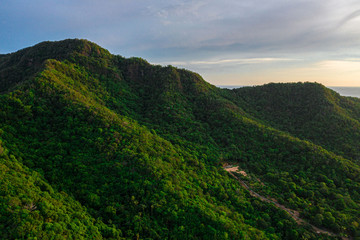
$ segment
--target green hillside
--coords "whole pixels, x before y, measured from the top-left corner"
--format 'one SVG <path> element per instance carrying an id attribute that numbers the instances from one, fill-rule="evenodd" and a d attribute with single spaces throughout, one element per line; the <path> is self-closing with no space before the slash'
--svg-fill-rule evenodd
<path id="1" fill-rule="evenodd" d="M 360 161 L 360 99 L 356 98 L 342 97 L 337 93 L 319 84 L 307 83 L 298 83 L 294 84 L 271 84 L 249 88 L 240 88 L 233 91 L 236 95 L 238 105 L 246 106 L 250 114 L 262 120 L 267 124 L 281 130 L 289 132 L 297 137 L 311 141 L 329 150 L 352 159 Z"/>
<path id="2" fill-rule="evenodd" d="M 233 90 L 219 89 L 203 80 L 198 74 L 182 69 L 152 65 L 140 58 L 125 58 L 111 54 L 95 44 L 85 40 L 66 40 L 57 42 L 46 42 L 0 57 L 0 236 L 10 239 L 268 239 L 329 239 L 337 237 L 316 233 L 311 226 L 298 224 L 284 211 L 271 204 L 256 199 L 222 168 L 223 163 L 237 164 L 251 176 L 247 183 L 257 192 L 276 199 L 280 203 L 299 212 L 306 221 L 323 229 L 329 229 L 338 236 L 359 236 L 360 212 L 359 122 L 360 108 L 358 99 L 342 97 L 318 84 L 275 84 L 261 87 Z"/>

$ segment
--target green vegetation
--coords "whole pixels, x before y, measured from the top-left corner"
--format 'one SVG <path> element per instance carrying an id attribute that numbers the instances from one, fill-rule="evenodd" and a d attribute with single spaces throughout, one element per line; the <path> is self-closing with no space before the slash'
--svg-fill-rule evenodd
<path id="1" fill-rule="evenodd" d="M 286 206 L 299 211 L 302 217 L 314 225 L 331 230 L 340 236 L 359 236 L 360 212 L 360 189 L 359 142 L 360 100 L 353 98 L 344 98 L 318 84 L 271 84 L 260 87 L 232 90 L 220 89 L 205 82 L 198 74 L 172 67 L 154 66 L 142 59 L 117 57 L 87 40 L 67 40 L 58 42 L 45 42 L 12 54 L 0 55 L 0 234 L 9 239 L 273 239 L 332 239 L 329 235 L 315 233 L 309 226 L 298 225 L 288 214 L 272 205 L 254 198 L 221 168 L 224 162 L 235 162 L 254 177 L 260 178 L 264 186 L 251 182 L 254 189 L 276 199 Z"/>
<path id="2" fill-rule="evenodd" d="M 251 115 L 261 120 L 266 124 L 276 128 L 290 133 L 299 138 L 307 140 L 319 145 L 332 152 L 360 162 L 360 100 L 357 98 L 342 97 L 337 93 L 319 84 L 307 83 L 297 83 L 293 84 L 270 84 L 262 86 L 250 88 L 242 88 L 234 90 L 237 104 L 246 107 Z"/>

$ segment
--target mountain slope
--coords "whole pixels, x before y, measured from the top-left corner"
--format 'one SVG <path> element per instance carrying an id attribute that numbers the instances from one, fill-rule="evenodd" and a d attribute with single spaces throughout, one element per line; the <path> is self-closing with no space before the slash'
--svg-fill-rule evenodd
<path id="1" fill-rule="evenodd" d="M 23 159 L 23 163 L 40 173 L 54 188 L 72 195 L 80 203 L 87 208 L 90 214 L 97 219 L 103 219 L 112 232 L 102 231 L 101 236 L 107 238 L 125 237 L 129 238 L 140 237 L 163 238 L 167 236 L 202 238 L 213 238 L 216 234 L 221 238 L 278 238 L 271 232 L 264 232 L 251 226 L 257 227 L 257 219 L 264 213 L 253 209 L 250 199 L 241 189 L 222 172 L 220 167 L 210 170 L 215 166 L 206 166 L 200 160 L 181 149 L 177 149 L 168 142 L 153 134 L 130 119 L 116 114 L 104 106 L 107 93 L 101 87 L 98 80 L 87 73 L 92 71 L 85 71 L 83 66 L 48 59 L 43 65 L 43 69 L 32 79 L 26 81 L 14 91 L 1 97 L 3 138 L 9 149 Z M 41 236 L 42 232 L 47 235 L 66 236 L 66 230 L 62 229 L 54 233 L 47 229 L 41 229 L 42 224 L 23 232 L 30 236 Z M 284 228 L 281 232 L 297 229 L 297 225 L 285 217 L 285 225 L 289 230 Z M 281 212 L 266 204 L 256 203 L 260 206 L 281 216 Z M 231 205 L 222 199 L 225 196 L 232 201 Z M 237 209 L 246 209 L 241 215 Z M 207 182 L 213 182 L 208 188 Z M 16 238 L 16 234 L 8 236 Z M 248 215 L 245 219 L 242 214 Z"/>
<path id="2" fill-rule="evenodd" d="M 178 89 L 172 91 L 178 96 L 177 102 L 181 101 L 187 103 L 182 105 L 188 106 L 186 113 L 176 114 L 179 109 L 166 107 L 157 100 L 150 104 L 153 108 L 164 107 L 160 113 L 167 113 L 165 121 L 162 115 L 155 115 L 155 120 L 165 122 L 156 125 L 156 130 L 176 142 L 178 136 L 183 133 L 181 140 L 199 143 L 205 138 L 209 156 L 213 156 L 217 153 L 221 153 L 220 157 L 227 161 L 239 162 L 242 167 L 249 170 L 267 184 L 266 193 L 283 201 L 288 206 L 300 210 L 313 224 L 324 225 L 336 231 L 343 229 L 355 229 L 359 214 L 352 215 L 352 208 L 358 209 L 358 182 L 359 166 L 350 161 L 337 156 L 321 147 L 293 137 L 288 134 L 263 125 L 263 120 L 258 121 L 257 115 L 252 113 L 246 104 L 242 106 L 238 103 L 238 99 L 229 92 L 210 87 L 197 91 L 189 88 L 185 91 Z M 153 96 L 153 99 L 161 99 L 165 92 L 167 96 L 171 94 L 171 89 Z M 351 184 L 345 184 L 345 179 L 350 180 Z M 354 148 L 352 153 L 357 154 L 358 150 Z M 150 110 L 149 112 L 154 115 L 157 111 Z M 181 78 L 186 83 L 186 75 Z M 327 220 L 322 216 L 326 212 Z M 181 75 L 182 70 L 178 70 L 179 75 Z M 135 87 L 141 89 L 141 84 Z M 342 204 L 346 198 L 347 204 Z M 333 222 L 333 215 L 337 216 Z M 166 125 L 169 121 L 172 125 Z M 352 206 L 349 210 L 346 206 Z M 182 127 L 180 132 L 178 126 Z M 316 92 L 316 88 L 311 90 Z"/>
<path id="3" fill-rule="evenodd" d="M 352 159 L 360 160 L 360 100 L 355 98 L 348 98 L 342 97 L 335 92 L 319 84 L 305 83 L 299 83 L 295 84 L 271 84 L 250 88 L 242 88 L 234 90 L 239 105 L 246 105 L 252 115 L 274 127 L 288 132 L 302 139 L 309 140 L 329 150 Z"/>
<path id="4" fill-rule="evenodd" d="M 267 203 L 256 200 L 223 170 L 220 163 L 229 161 L 236 162 L 253 175 L 260 178 L 266 185 L 260 191 L 277 198 L 285 204 L 299 210 L 304 217 L 318 226 L 330 228 L 338 233 L 356 235 L 356 226 L 359 222 L 359 166 L 338 152 L 332 153 L 319 146 L 276 129 L 275 125 L 265 126 L 265 120 L 240 101 L 237 94 L 211 86 L 195 73 L 171 67 L 154 66 L 139 58 L 128 59 L 112 55 L 93 43 L 83 40 L 66 40 L 58 42 L 46 42 L 18 52 L 0 57 L 0 107 L 0 126 L 3 145 L 19 162 L 28 171 L 34 172 L 56 192 L 65 192 L 73 199 L 71 205 L 80 205 L 91 220 L 87 222 L 90 230 L 84 231 L 84 237 L 109 238 L 146 238 L 161 239 L 165 238 L 214 239 L 270 239 L 331 238 L 325 235 L 318 235 L 305 227 L 299 226 L 284 212 Z M 35 227 L 24 230 L 15 229 L 29 236 L 67 236 L 67 228 L 55 232 L 43 227 L 47 219 L 40 211 L 40 223 Z M 342 106 L 354 116 L 358 114 L 357 105 L 346 106 Z M 18 71 L 32 73 L 26 76 L 12 75 Z M 30 55 L 37 64 L 27 64 Z M 14 233 L 5 232 L 12 238 L 20 237 Z M 10 177 L 4 176 L 0 181 L 5 182 Z M 98 227 L 96 232 L 90 223 Z M 10 157 L 4 163 L 12 162 Z"/>
<path id="5" fill-rule="evenodd" d="M 119 236 L 119 230 L 109 227 L 102 222 L 95 219 L 88 213 L 84 207 L 64 192 L 59 192 L 55 190 L 36 172 L 25 167 L 1 144 L 0 147 L 0 179 L 1 183 L 0 200 L 0 207 L 1 211 L 0 218 L 0 230 L 2 238 L 9 239 L 39 238 L 44 239 L 50 238 L 55 235 L 60 235 L 67 238 L 79 239 L 92 237 L 93 238 L 99 238 L 103 235 L 108 236 Z"/>

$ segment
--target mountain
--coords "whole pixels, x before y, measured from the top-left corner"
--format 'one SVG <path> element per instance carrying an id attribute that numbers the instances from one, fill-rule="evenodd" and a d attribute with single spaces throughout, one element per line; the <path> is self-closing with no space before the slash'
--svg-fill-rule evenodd
<path id="1" fill-rule="evenodd" d="M 253 115 L 267 124 L 287 132 L 299 138 L 308 140 L 322 146 L 328 150 L 354 160 L 360 161 L 360 99 L 356 98 L 348 98 L 342 97 L 337 93 L 319 84 L 305 83 L 295 83 L 293 84 L 271 84 L 250 88 L 241 88 L 234 90 L 237 98 L 237 103 L 242 106 L 246 105 Z"/>
<path id="2" fill-rule="evenodd" d="M 7 239 L 48 239 L 53 238 L 90 239 L 328 239 L 359 236 L 360 212 L 359 122 L 360 116 L 360 100 L 340 96 L 319 84 L 271 84 L 258 87 L 230 90 L 218 88 L 204 81 L 198 74 L 170 66 L 155 66 L 140 58 L 126 58 L 115 55 L 87 40 L 70 39 L 57 42 L 44 42 L 17 52 L 0 56 L 0 235 Z M 222 168 L 229 163 L 239 166 L 249 177 L 241 177 L 252 190 L 298 212 L 305 221 L 333 234 L 318 234 L 311 225 L 297 223 L 291 216 L 271 202 L 261 201 Z"/>

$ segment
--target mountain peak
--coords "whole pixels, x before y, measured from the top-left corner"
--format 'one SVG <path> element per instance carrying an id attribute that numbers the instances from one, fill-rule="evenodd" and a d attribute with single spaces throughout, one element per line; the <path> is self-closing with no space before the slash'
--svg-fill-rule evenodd
<path id="1" fill-rule="evenodd" d="M 0 55 L 0 92 L 6 91 L 17 84 L 30 78 L 41 69 L 45 60 L 52 59 L 60 60 L 69 59 L 80 56 L 100 58 L 98 57 L 108 58 L 112 55 L 105 49 L 90 41 L 83 39 L 65 39 L 67 40 L 55 41 L 45 41 L 35 45 L 10 54 Z"/>

